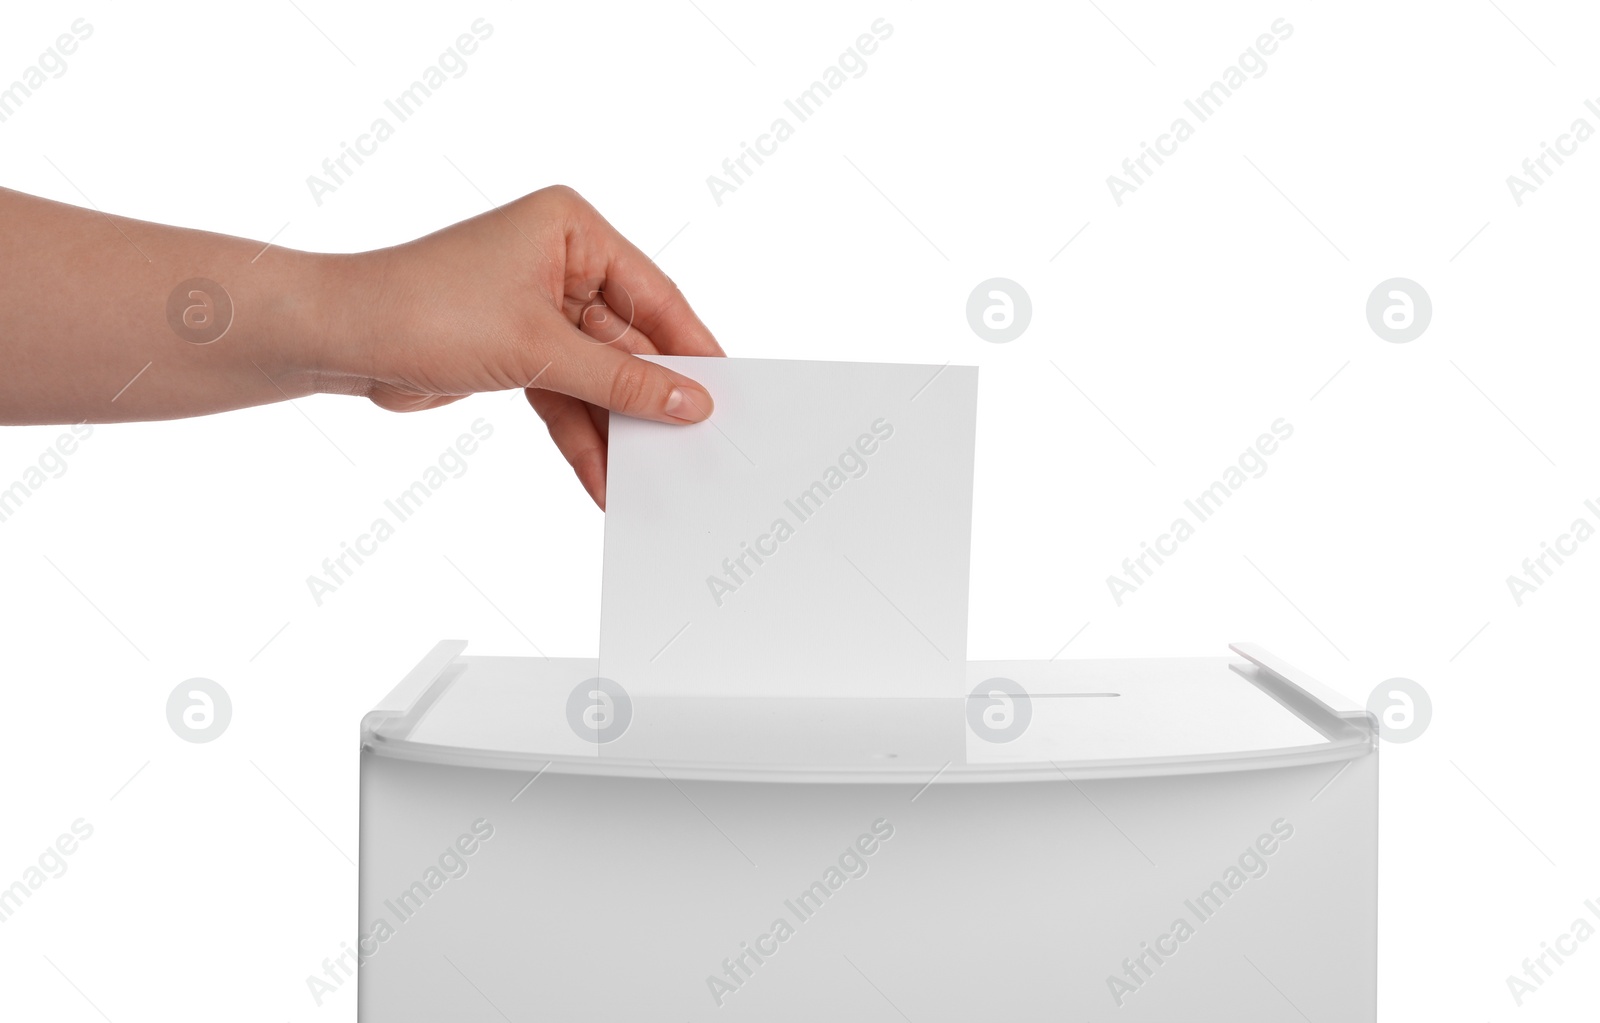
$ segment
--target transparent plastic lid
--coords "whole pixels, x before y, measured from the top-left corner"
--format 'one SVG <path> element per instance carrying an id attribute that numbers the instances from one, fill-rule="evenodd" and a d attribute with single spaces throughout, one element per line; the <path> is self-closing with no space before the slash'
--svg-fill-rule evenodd
<path id="1" fill-rule="evenodd" d="M 1187 774 L 1323 763 L 1361 756 L 1374 748 L 1374 729 L 1366 711 L 1253 646 L 1235 645 L 1236 658 L 970 662 L 965 698 L 734 697 L 633 695 L 614 681 L 596 678 L 596 660 L 463 655 L 463 641 L 442 642 L 363 722 L 362 747 L 376 755 L 457 766 L 600 775 L 766 781 L 900 783 L 1024 780 Z"/>

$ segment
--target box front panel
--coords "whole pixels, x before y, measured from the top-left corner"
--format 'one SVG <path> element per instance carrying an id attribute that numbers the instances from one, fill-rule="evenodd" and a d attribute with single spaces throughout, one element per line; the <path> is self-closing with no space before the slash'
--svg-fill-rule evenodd
<path id="1" fill-rule="evenodd" d="M 437 1019 L 873 1021 L 906 1017 L 918 1021 L 1113 1019 L 1133 1021 L 1331 1019 L 1356 1022 L 1374 1019 L 1376 936 L 1376 756 L 1314 767 L 1115 781 L 902 785 L 804 785 L 617 779 L 443 767 L 367 755 L 362 770 L 360 1018 L 366 1023 Z"/>

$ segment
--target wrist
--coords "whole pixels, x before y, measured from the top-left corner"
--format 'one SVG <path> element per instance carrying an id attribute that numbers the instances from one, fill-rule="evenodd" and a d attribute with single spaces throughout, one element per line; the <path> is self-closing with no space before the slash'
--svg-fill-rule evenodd
<path id="1" fill-rule="evenodd" d="M 279 354 L 279 373 L 305 393 L 365 394 L 373 381 L 373 349 L 384 332 L 378 321 L 382 309 L 383 249 L 375 252 L 350 254 L 286 252 L 286 275 L 275 296 L 273 349 Z"/>

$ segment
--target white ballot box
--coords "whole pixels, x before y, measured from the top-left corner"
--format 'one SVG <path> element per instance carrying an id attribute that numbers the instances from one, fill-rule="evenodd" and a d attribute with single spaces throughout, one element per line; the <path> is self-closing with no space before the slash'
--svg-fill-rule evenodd
<path id="1" fill-rule="evenodd" d="M 1251 645 L 1209 659 L 971 662 L 965 695 L 949 697 L 646 696 L 596 676 L 597 661 L 463 655 L 464 642 L 442 642 L 362 723 L 359 941 L 340 964 L 359 979 L 359 1018 L 366 1023 L 401 1021 L 912 1021 L 918 1023 L 1069 1021 L 1372 1021 L 1375 1017 L 1378 762 L 1374 723 L 1363 709 Z"/>

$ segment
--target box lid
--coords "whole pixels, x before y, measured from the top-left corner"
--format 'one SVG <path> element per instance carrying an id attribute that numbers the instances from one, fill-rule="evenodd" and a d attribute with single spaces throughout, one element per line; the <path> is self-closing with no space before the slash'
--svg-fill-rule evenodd
<path id="1" fill-rule="evenodd" d="M 895 783 L 1008 781 L 1176 775 L 1332 762 L 1361 756 L 1375 748 L 1375 726 L 1365 710 L 1254 646 L 1234 645 L 1232 658 L 970 662 L 966 698 L 632 697 L 614 681 L 596 678 L 596 660 L 464 655 L 464 641 L 443 641 L 363 720 L 362 746 L 376 755 L 433 763 L 524 771 L 653 778 L 753 781 Z"/>

